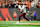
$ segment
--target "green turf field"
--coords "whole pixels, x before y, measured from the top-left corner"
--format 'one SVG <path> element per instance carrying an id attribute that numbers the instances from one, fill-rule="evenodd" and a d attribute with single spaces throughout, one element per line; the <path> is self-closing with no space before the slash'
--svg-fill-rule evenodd
<path id="1" fill-rule="evenodd" d="M 19 21 L 0 21 L 0 27 L 40 27 L 40 21 L 31 21 L 30 25 L 28 21 L 20 21 L 20 24 L 15 24 Z"/>

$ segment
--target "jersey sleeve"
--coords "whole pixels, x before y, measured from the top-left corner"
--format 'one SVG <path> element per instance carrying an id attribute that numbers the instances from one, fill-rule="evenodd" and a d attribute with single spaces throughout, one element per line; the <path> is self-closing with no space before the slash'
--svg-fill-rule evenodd
<path id="1" fill-rule="evenodd" d="M 18 5 L 18 8 L 21 9 L 20 5 Z"/>

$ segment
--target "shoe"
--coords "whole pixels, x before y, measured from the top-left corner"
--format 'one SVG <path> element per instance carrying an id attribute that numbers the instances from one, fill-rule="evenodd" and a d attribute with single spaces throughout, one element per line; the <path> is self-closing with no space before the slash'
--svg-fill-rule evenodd
<path id="1" fill-rule="evenodd" d="M 31 22 L 31 20 L 29 20 L 29 25 Z"/>
<path id="2" fill-rule="evenodd" d="M 19 24 L 19 20 L 18 22 L 15 24 Z"/>

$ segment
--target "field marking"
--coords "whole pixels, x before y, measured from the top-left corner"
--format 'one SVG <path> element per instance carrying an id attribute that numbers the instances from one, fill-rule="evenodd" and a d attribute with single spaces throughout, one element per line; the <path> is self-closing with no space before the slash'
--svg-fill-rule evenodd
<path id="1" fill-rule="evenodd" d="M 20 23 L 18 24 L 21 24 L 30 25 L 28 24 L 32 25 L 40 25 L 40 23 Z M 15 23 L 9 23 L 12 24 L 17 24 Z M 6 24 L 8 24 L 7 22 Z M 4 22 L 4 24 L 5 24 L 5 23 Z"/>
<path id="2" fill-rule="evenodd" d="M 25 24 L 28 25 L 26 24 L 35 25 L 40 25 L 40 23 L 18 23 L 21 24 Z"/>

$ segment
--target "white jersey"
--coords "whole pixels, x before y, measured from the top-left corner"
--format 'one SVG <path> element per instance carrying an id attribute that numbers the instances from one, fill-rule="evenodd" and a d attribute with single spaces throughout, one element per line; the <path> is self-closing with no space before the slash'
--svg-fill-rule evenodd
<path id="1" fill-rule="evenodd" d="M 20 13 L 22 9 L 24 11 L 21 13 L 26 13 L 26 6 L 24 4 L 21 8 L 20 4 L 18 7 L 20 9 Z"/>

